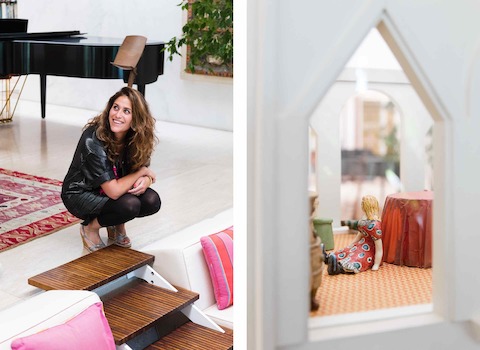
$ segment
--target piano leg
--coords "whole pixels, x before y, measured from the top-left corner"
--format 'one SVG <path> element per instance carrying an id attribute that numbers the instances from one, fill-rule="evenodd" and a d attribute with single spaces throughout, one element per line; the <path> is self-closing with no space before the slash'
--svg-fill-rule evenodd
<path id="1" fill-rule="evenodd" d="M 46 81 L 47 75 L 45 74 L 40 74 L 40 83 L 41 103 L 41 115 L 42 119 L 45 119 L 46 113 Z M 144 84 L 137 84 L 138 90 L 140 92 L 145 96 L 145 89 L 146 85 Z"/>
<path id="2" fill-rule="evenodd" d="M 41 116 L 43 120 L 45 118 L 46 108 L 46 74 L 40 74 L 40 83 L 41 103 Z"/>
<path id="3" fill-rule="evenodd" d="M 138 91 L 141 92 L 144 97 L 145 97 L 145 84 L 137 84 Z"/>

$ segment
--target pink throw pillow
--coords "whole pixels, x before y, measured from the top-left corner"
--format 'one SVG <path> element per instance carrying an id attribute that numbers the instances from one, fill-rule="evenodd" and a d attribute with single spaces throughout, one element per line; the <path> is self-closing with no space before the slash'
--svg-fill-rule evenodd
<path id="1" fill-rule="evenodd" d="M 52 327 L 38 333 L 20 338 L 15 339 L 11 345 L 12 350 L 83 350 L 87 349 L 104 350 L 115 350 L 116 348 L 111 330 L 107 320 L 104 315 L 102 302 L 94 304 L 64 324 Z"/>
<path id="2" fill-rule="evenodd" d="M 221 310 L 233 305 L 233 226 L 220 232 L 207 236 L 201 237 L 200 241 L 201 243 L 213 286 L 215 298 L 217 303 L 217 307 Z"/>

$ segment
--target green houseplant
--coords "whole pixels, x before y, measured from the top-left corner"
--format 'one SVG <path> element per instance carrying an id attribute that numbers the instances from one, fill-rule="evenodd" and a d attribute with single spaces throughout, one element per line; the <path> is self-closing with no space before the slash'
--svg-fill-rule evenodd
<path id="1" fill-rule="evenodd" d="M 171 62 L 175 55 L 182 56 L 180 52 L 180 48 L 185 45 L 187 49 L 186 66 L 186 70 L 192 73 L 209 74 L 224 76 L 233 76 L 233 0 L 183 0 L 179 5 L 184 10 L 188 11 L 188 18 L 187 22 L 182 29 L 182 35 L 179 37 L 174 37 L 166 44 L 164 49 L 167 53 L 167 57 Z"/>

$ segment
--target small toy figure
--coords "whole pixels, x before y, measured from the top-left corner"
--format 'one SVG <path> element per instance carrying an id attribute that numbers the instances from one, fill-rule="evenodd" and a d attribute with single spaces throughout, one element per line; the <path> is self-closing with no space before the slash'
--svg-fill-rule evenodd
<path id="1" fill-rule="evenodd" d="M 379 205 L 377 200 L 374 196 L 368 195 L 362 198 L 361 207 L 366 216 L 366 219 L 341 221 L 342 225 L 346 225 L 350 228 L 358 231 L 353 241 L 347 247 L 329 254 L 324 253 L 325 257 L 325 262 L 328 266 L 328 275 L 336 275 L 342 273 L 358 273 L 370 269 L 377 271 L 381 263 L 383 255 L 382 235 L 381 222 L 379 216 Z"/>

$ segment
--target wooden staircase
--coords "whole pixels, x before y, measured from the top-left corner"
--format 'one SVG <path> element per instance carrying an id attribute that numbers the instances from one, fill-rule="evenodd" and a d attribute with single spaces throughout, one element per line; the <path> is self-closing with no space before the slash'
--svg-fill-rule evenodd
<path id="1" fill-rule="evenodd" d="M 105 314 L 110 326 L 118 349 L 207 350 L 224 350 L 233 349 L 233 331 L 229 329 L 222 329 L 193 304 L 200 297 L 197 293 L 172 285 L 151 268 L 155 256 L 129 249 L 111 245 L 105 248 L 84 256 L 53 269 L 29 278 L 28 283 L 44 290 L 88 290 L 96 292 L 100 297 L 104 305 Z"/>

